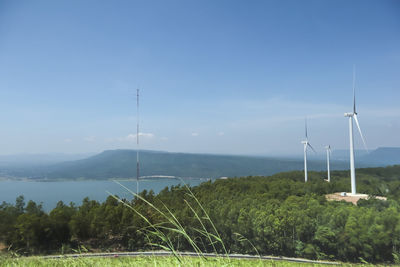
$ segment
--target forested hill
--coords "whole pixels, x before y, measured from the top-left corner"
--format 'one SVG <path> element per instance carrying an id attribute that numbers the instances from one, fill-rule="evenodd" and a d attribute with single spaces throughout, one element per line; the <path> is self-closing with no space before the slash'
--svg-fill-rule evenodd
<path id="1" fill-rule="evenodd" d="M 269 175 L 280 172 L 301 169 L 303 168 L 303 159 L 296 159 L 223 155 L 179 153 L 174 153 L 155 151 L 140 151 L 140 176 L 163 175 L 185 177 L 208 178 L 249 176 L 250 175 Z M 99 179 L 122 178 L 131 178 L 136 176 L 136 150 L 109 150 L 85 159 L 55 164 L 50 166 L 33 169 L 26 171 L 24 169 L 12 170 L 11 175 L 22 177 L 30 177 L 54 179 Z M 309 168 L 312 170 L 322 170 L 326 168 L 326 162 L 323 160 L 309 160 Z M 334 161 L 332 164 L 332 169 L 346 169 L 349 165 L 342 161 Z"/>

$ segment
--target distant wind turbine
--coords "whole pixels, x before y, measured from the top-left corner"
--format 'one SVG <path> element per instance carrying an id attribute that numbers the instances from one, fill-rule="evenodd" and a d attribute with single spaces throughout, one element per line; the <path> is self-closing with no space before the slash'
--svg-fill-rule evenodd
<path id="1" fill-rule="evenodd" d="M 301 142 L 304 146 L 304 164 L 305 182 L 309 181 L 308 180 L 307 165 L 307 148 L 309 147 L 316 153 L 314 149 L 311 145 L 308 140 L 307 125 L 307 120 L 305 120 L 305 140 Z"/>
<path id="2" fill-rule="evenodd" d="M 356 182 L 355 171 L 354 152 L 354 144 L 353 123 L 353 119 L 354 119 L 361 137 L 362 141 L 367 152 L 368 152 L 368 149 L 364 138 L 358 121 L 356 109 L 355 88 L 355 66 L 353 69 L 353 112 L 351 113 L 345 113 L 344 115 L 345 117 L 349 117 L 349 126 L 350 148 L 350 162 L 351 184 L 351 194 L 355 195 L 356 193 Z"/>
<path id="3" fill-rule="evenodd" d="M 330 182 L 330 159 L 331 149 L 330 145 L 326 146 L 325 148 L 327 152 L 327 181 Z"/>

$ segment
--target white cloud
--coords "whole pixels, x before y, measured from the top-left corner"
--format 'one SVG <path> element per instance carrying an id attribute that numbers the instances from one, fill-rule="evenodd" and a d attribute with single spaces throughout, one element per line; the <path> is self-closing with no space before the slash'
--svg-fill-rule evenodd
<path id="1" fill-rule="evenodd" d="M 194 137 L 200 136 L 199 135 L 199 134 L 195 132 L 194 132 L 190 135 Z"/>
<path id="2" fill-rule="evenodd" d="M 120 140 L 121 141 L 136 141 L 137 137 L 137 134 L 130 134 Z M 139 135 L 139 137 L 147 138 L 150 139 L 154 137 L 155 135 L 152 133 L 144 133 L 140 132 Z"/>
<path id="3" fill-rule="evenodd" d="M 126 136 L 122 137 L 110 138 L 106 138 L 105 141 L 108 142 L 136 142 L 137 138 L 137 134 L 129 134 Z M 151 133 L 146 133 L 140 132 L 139 135 L 140 139 L 151 139 L 155 137 L 155 134 Z"/>
<path id="4" fill-rule="evenodd" d="M 226 133 L 223 132 L 218 132 L 218 136 L 222 136 Z"/>

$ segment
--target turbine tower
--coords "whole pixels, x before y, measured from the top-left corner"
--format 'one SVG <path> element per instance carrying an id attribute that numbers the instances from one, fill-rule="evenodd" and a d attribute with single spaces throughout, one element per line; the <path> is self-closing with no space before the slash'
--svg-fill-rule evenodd
<path id="1" fill-rule="evenodd" d="M 137 131 L 136 135 L 137 143 L 137 156 L 136 173 L 137 190 L 137 194 L 139 194 L 139 179 L 140 175 L 139 168 L 139 87 L 137 90 Z"/>
<path id="2" fill-rule="evenodd" d="M 330 145 L 329 145 L 325 147 L 327 152 L 327 181 L 330 182 L 330 159 L 331 149 Z"/>
<path id="3" fill-rule="evenodd" d="M 358 121 L 356 109 L 355 88 L 355 68 L 353 68 L 353 112 L 349 113 L 345 113 L 344 116 L 349 118 L 349 132 L 350 144 L 349 142 L 350 148 L 350 163 L 351 185 L 351 194 L 355 195 L 356 193 L 356 183 L 355 170 L 354 149 L 354 144 L 353 123 L 353 118 L 355 122 L 361 137 L 363 144 L 368 153 L 368 151 L 365 140 L 361 131 L 361 129 Z"/>
<path id="4" fill-rule="evenodd" d="M 307 148 L 309 147 L 315 152 L 314 148 L 312 147 L 308 141 L 307 124 L 307 120 L 305 120 L 305 140 L 301 142 L 304 146 L 304 164 L 305 182 L 309 181 L 308 180 L 307 165 Z"/>

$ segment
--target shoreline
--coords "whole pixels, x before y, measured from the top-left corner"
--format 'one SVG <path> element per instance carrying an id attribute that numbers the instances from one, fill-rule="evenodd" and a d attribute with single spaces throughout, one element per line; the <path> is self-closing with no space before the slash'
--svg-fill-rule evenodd
<path id="1" fill-rule="evenodd" d="M 12 181 L 15 182 L 71 182 L 100 182 L 109 181 L 114 182 L 112 181 L 125 182 L 137 182 L 136 178 L 119 178 L 97 179 L 88 178 L 68 179 L 64 178 L 56 179 L 43 179 L 21 178 L 14 178 L 0 177 L 0 182 Z M 207 178 L 185 177 L 186 178 L 178 177 L 161 177 L 157 178 L 153 177 L 151 178 L 143 178 L 138 180 L 141 182 L 151 181 L 170 180 L 200 180 L 205 182 L 208 181 L 213 181 L 219 178 Z"/>

